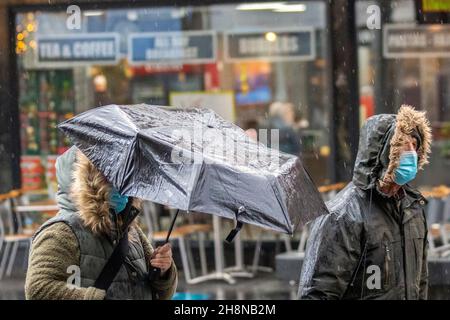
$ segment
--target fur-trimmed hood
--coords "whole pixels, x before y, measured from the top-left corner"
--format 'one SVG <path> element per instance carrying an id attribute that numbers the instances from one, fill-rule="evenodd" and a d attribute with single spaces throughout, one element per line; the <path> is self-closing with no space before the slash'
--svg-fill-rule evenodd
<path id="1" fill-rule="evenodd" d="M 57 196 L 57 201 L 60 208 L 66 210 L 74 211 L 78 213 L 82 219 L 85 226 L 91 230 L 94 234 L 105 234 L 110 235 L 112 230 L 116 227 L 112 222 L 109 204 L 110 185 L 102 173 L 97 170 L 84 154 L 75 147 L 72 147 L 57 159 L 56 170 L 59 189 Z M 133 206 L 140 208 L 140 203 L 137 199 L 131 198 Z"/>
<path id="2" fill-rule="evenodd" d="M 354 184 L 365 190 L 373 188 L 378 180 L 384 183 L 392 182 L 394 178 L 394 172 L 398 165 L 400 160 L 401 148 L 404 144 L 407 137 L 415 133 L 419 135 L 420 139 L 419 147 L 417 151 L 418 157 L 418 169 L 422 170 L 424 165 L 428 163 L 428 158 L 431 151 L 431 147 L 432 137 L 430 124 L 425 115 L 425 112 L 417 111 L 413 107 L 406 105 L 402 105 L 397 114 L 382 114 L 373 116 L 367 119 L 361 130 L 358 153 L 354 168 L 353 179 Z"/>

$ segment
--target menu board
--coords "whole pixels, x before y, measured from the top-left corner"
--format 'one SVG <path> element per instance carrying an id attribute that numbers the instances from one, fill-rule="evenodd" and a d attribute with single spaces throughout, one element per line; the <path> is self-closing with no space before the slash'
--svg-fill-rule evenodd
<path id="1" fill-rule="evenodd" d="M 177 32 L 138 33 L 129 35 L 128 52 L 128 59 L 131 64 L 193 64 L 214 63 L 216 59 L 217 40 L 215 32 L 211 31 L 181 31 Z"/>
<path id="2" fill-rule="evenodd" d="M 97 64 L 117 64 L 119 56 L 119 35 L 116 33 L 88 33 L 84 34 L 80 34 L 46 35 L 38 36 L 36 40 L 37 44 L 36 64 L 40 66 L 46 65 L 54 67 L 57 64 L 62 64 L 67 67 L 68 65 Z"/>
<path id="3" fill-rule="evenodd" d="M 304 29 L 255 31 L 256 32 L 242 31 L 227 31 L 224 36 L 225 42 L 225 56 L 226 60 L 231 62 L 238 61 L 252 61 L 256 60 L 275 61 L 307 61 L 314 60 L 316 56 L 315 34 L 313 28 L 302 28 Z"/>

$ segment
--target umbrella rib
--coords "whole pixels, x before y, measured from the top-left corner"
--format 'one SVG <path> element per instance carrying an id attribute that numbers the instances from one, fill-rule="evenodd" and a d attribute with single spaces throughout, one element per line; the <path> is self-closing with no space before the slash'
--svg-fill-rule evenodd
<path id="1" fill-rule="evenodd" d="M 224 183 L 223 183 L 222 179 L 218 173 L 217 169 L 213 166 L 212 166 L 216 174 L 216 175 L 220 181 L 220 185 L 221 184 L 223 189 L 224 189 L 228 196 L 230 198 L 234 199 L 235 204 L 236 208 L 237 211 L 238 205 L 237 207 L 237 203 L 234 197 L 231 197 L 230 193 L 228 192 L 227 188 L 224 187 Z"/>
<path id="2" fill-rule="evenodd" d="M 274 192 L 277 196 L 277 198 L 276 196 L 277 201 L 282 209 L 283 215 L 286 221 L 286 225 L 289 226 L 290 226 L 290 222 L 287 216 L 286 215 L 285 211 L 282 204 L 282 200 L 281 202 L 279 198 L 279 193 L 277 189 L 275 188 L 273 183 L 270 183 L 270 185 Z M 291 233 L 293 233 L 292 230 Z"/>

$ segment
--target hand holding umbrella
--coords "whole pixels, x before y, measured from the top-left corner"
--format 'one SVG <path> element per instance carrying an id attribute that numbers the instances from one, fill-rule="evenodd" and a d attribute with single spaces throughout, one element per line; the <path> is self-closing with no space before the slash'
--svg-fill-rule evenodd
<path id="1" fill-rule="evenodd" d="M 122 194 L 148 200 L 189 212 L 202 212 L 237 220 L 237 225 L 229 240 L 238 232 L 243 222 L 290 234 L 300 225 L 328 212 L 321 196 L 299 158 L 269 148 L 249 138 L 242 129 L 220 117 L 209 109 L 182 109 L 140 104 L 136 105 L 110 105 L 89 110 L 60 124 L 59 127 L 72 141 Z"/>
<path id="2" fill-rule="evenodd" d="M 151 266 L 160 270 L 160 275 L 163 276 L 171 266 L 172 262 L 172 255 L 171 244 L 167 243 L 162 246 L 155 249 L 151 257 L 150 262 Z"/>

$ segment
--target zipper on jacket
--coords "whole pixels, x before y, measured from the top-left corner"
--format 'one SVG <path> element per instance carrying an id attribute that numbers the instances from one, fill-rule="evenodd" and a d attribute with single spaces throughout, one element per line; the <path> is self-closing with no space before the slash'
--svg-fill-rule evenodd
<path id="1" fill-rule="evenodd" d="M 391 260 L 390 251 L 389 247 L 387 243 L 385 243 L 385 280 L 384 285 L 386 289 L 389 285 L 390 281 L 390 275 L 389 264 Z"/>

